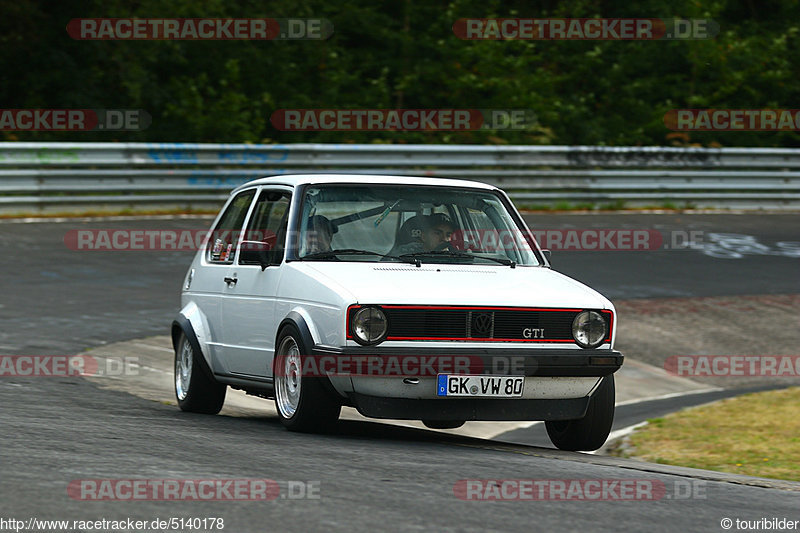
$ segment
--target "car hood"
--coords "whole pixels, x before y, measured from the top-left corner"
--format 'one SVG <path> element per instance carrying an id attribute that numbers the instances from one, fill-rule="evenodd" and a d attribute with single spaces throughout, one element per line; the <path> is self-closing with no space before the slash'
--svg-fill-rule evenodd
<path id="1" fill-rule="evenodd" d="M 503 306 L 533 306 L 567 308 L 613 308 L 611 302 L 594 290 L 564 275 L 547 268 L 537 267 L 523 267 L 511 268 L 507 266 L 479 265 L 424 264 L 419 268 L 413 265 L 393 263 L 327 262 L 303 262 L 304 269 L 335 281 L 355 297 L 355 303 L 368 304 L 492 305 Z"/>

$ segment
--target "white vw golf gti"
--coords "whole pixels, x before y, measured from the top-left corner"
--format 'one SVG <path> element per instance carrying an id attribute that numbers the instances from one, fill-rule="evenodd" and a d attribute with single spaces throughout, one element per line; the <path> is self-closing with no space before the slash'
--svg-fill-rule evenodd
<path id="1" fill-rule="evenodd" d="M 274 400 L 281 421 L 290 430 L 311 431 L 326 429 L 338 419 L 341 406 L 351 406 L 367 417 L 421 420 L 431 428 L 453 428 L 473 420 L 544 420 L 552 443 L 564 450 L 599 449 L 609 435 L 614 413 L 614 372 L 620 368 L 624 357 L 613 349 L 617 324 L 613 304 L 597 292 L 554 270 L 507 196 L 498 188 L 477 182 L 448 179 L 352 175 L 290 175 L 258 179 L 236 188 L 212 226 L 205 247 L 197 253 L 184 280 L 181 309 L 171 328 L 175 355 L 175 390 L 181 410 L 216 414 L 222 407 L 228 386 Z"/>

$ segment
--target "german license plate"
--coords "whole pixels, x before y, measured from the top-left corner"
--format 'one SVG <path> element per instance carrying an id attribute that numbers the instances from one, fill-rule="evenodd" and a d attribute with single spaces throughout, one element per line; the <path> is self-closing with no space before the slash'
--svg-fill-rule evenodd
<path id="1" fill-rule="evenodd" d="M 523 392 L 524 384 L 524 376 L 471 376 L 438 374 L 437 379 L 437 395 L 453 397 L 494 397 L 498 398 L 521 397 Z"/>

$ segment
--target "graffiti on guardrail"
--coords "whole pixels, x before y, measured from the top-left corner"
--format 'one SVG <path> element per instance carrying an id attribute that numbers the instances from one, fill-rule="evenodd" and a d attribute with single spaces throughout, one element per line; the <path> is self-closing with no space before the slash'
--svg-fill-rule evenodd
<path id="1" fill-rule="evenodd" d="M 220 161 L 224 162 L 241 164 L 256 163 L 263 163 L 281 161 L 285 161 L 289 156 L 288 148 L 279 150 L 267 152 L 254 152 L 250 151 L 242 152 L 218 152 L 217 156 Z"/>
<path id="2" fill-rule="evenodd" d="M 3 188 L 0 211 L 15 212 L 31 208 L 73 210 L 80 205 L 108 203 L 107 200 L 128 205 L 181 201 L 182 205 L 216 205 L 225 198 L 196 194 L 202 190 L 217 192 L 224 188 L 238 186 L 248 177 L 321 171 L 322 167 L 349 173 L 384 174 L 388 168 L 401 175 L 417 174 L 446 177 L 463 177 L 505 186 L 513 200 L 529 204 L 630 202 L 630 207 L 682 201 L 701 208 L 728 206 L 747 209 L 794 209 L 800 202 L 800 194 L 793 186 L 800 163 L 800 149 L 627 147 L 558 146 L 390 145 L 352 144 L 239 144 L 110 142 L 106 143 L 0 142 L 0 176 Z M 721 167 L 765 169 L 724 173 L 718 171 Z M 125 190 L 139 193 L 112 196 L 108 192 Z M 580 169 L 607 169 L 582 176 Z"/>
<path id="3" fill-rule="evenodd" d="M 0 152 L 0 161 L 19 162 L 63 163 L 79 162 L 81 158 L 77 150 L 73 149 L 47 148 L 43 148 L 29 152 L 14 151 Z"/>
<path id="4" fill-rule="evenodd" d="M 600 166 L 615 165 L 626 166 L 630 165 L 653 166 L 717 166 L 721 164 L 721 153 L 707 150 L 699 151 L 691 150 L 671 151 L 665 150 L 627 149 L 597 147 L 589 149 L 576 148 L 566 153 L 567 160 L 571 165 L 582 166 Z"/>
<path id="5" fill-rule="evenodd" d="M 760 243 L 755 236 L 730 233 L 703 233 L 703 240 L 689 240 L 676 246 L 699 251 L 705 255 L 716 258 L 731 259 L 740 259 L 750 255 L 781 256 L 795 258 L 800 258 L 800 241 L 777 241 L 773 247 Z"/>
<path id="6" fill-rule="evenodd" d="M 194 150 L 190 145 L 170 144 L 167 143 L 147 150 L 147 157 L 157 163 L 180 163 L 197 164 L 201 162 L 201 157 L 204 162 L 218 162 L 222 164 L 256 164 L 285 161 L 289 156 L 289 149 L 282 147 L 267 151 L 243 150 L 234 149 L 211 152 Z"/>
<path id="7" fill-rule="evenodd" d="M 198 162 L 197 152 L 182 148 L 164 149 L 152 149 L 147 151 L 147 156 L 155 162 L 164 163 L 191 163 L 193 164 Z"/>

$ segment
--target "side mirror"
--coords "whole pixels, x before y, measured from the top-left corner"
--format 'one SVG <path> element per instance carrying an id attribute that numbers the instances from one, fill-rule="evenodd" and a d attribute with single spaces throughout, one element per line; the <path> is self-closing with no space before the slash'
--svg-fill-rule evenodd
<path id="1" fill-rule="evenodd" d="M 547 249 L 543 249 L 540 251 L 542 251 L 548 263 L 548 264 L 552 266 L 552 254 L 551 250 Z"/>
<path id="2" fill-rule="evenodd" d="M 282 254 L 280 250 L 272 250 L 270 244 L 260 241 L 243 241 L 241 246 L 240 255 L 240 264 L 244 264 L 259 265 L 264 271 L 268 266 L 280 264 Z"/>

